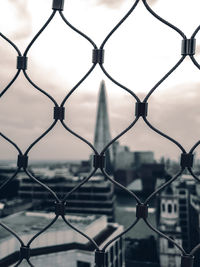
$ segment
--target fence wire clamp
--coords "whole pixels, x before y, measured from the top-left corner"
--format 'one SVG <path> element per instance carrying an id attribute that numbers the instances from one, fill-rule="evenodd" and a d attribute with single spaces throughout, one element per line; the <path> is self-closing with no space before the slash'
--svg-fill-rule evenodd
<path id="1" fill-rule="evenodd" d="M 64 216 L 65 214 L 65 204 L 61 202 L 56 202 L 55 205 L 55 212 L 56 216 Z"/>
<path id="2" fill-rule="evenodd" d="M 60 121 L 64 120 L 65 116 L 65 108 L 63 107 L 56 107 L 58 106 L 54 107 L 54 119 L 57 120 L 62 120 Z"/>
<path id="3" fill-rule="evenodd" d="M 64 0 L 53 0 L 52 9 L 54 10 L 63 11 L 64 9 Z"/>
<path id="4" fill-rule="evenodd" d="M 20 168 L 27 168 L 28 164 L 28 156 L 26 155 L 18 155 L 17 167 Z"/>
<path id="5" fill-rule="evenodd" d="M 136 217 L 139 219 L 147 219 L 148 217 L 148 205 L 144 204 L 137 204 L 136 207 Z"/>
<path id="6" fill-rule="evenodd" d="M 185 39 L 183 40 L 182 41 L 182 45 L 181 54 L 185 56 L 188 55 L 194 55 L 196 50 L 196 39 Z"/>
<path id="7" fill-rule="evenodd" d="M 27 68 L 28 57 L 22 56 L 18 56 L 17 59 L 17 69 L 22 70 L 26 70 Z"/>
<path id="8" fill-rule="evenodd" d="M 20 259 L 24 259 L 28 260 L 30 257 L 30 253 L 31 249 L 30 248 L 26 246 L 22 246 L 20 249 Z"/>
<path id="9" fill-rule="evenodd" d="M 105 168 L 105 155 L 94 155 L 93 158 L 93 167 L 96 168 Z"/>
<path id="10" fill-rule="evenodd" d="M 135 108 L 135 116 L 138 117 L 143 116 L 141 117 L 146 117 L 148 113 L 148 103 L 144 102 L 137 102 Z"/>
<path id="11" fill-rule="evenodd" d="M 93 49 L 92 62 L 92 63 L 97 64 L 97 63 L 102 64 L 104 63 L 104 55 L 105 53 L 103 49 Z"/>
<path id="12" fill-rule="evenodd" d="M 94 267 L 103 267 L 105 266 L 106 258 L 106 252 L 98 250 L 96 250 L 95 253 L 95 262 L 96 266 Z"/>
<path id="13" fill-rule="evenodd" d="M 184 255 L 182 256 L 181 257 L 181 267 L 193 267 L 194 263 L 194 256 L 190 255 Z"/>
<path id="14" fill-rule="evenodd" d="M 193 167 L 193 163 L 194 155 L 190 153 L 182 153 L 181 156 L 181 167 L 183 168 L 187 168 L 185 167 L 191 168 Z"/>

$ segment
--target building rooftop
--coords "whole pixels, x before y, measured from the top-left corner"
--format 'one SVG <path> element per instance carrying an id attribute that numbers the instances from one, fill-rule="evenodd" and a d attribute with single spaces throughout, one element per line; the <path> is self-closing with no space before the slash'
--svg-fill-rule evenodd
<path id="1" fill-rule="evenodd" d="M 143 187 L 142 189 L 142 183 L 141 179 L 137 179 L 135 180 L 131 183 L 129 185 L 127 188 L 132 191 L 142 191 Z"/>
<path id="2" fill-rule="evenodd" d="M 50 223 L 55 217 L 54 213 L 29 212 L 28 212 L 22 212 L 7 217 L 2 219 L 1 222 L 3 223 L 12 229 L 20 235 L 27 234 L 25 233 L 33 234 L 37 233 Z M 72 224 L 80 229 L 86 229 L 90 225 L 99 219 L 100 219 L 101 216 L 95 215 L 88 216 L 84 215 L 79 216 L 75 215 L 69 215 L 71 216 L 66 216 L 66 219 Z M 53 224 L 49 230 L 47 231 L 59 231 L 69 229 L 71 229 L 63 220 L 62 218 L 58 218 L 57 222 Z M 0 228 L 0 239 L 10 237 L 10 233 L 2 228 Z M 106 227 L 106 219 L 105 219 L 101 221 Z"/>
<path id="3" fill-rule="evenodd" d="M 32 242 L 30 246 L 33 253 L 35 255 L 46 253 L 53 253 L 59 251 L 64 251 L 73 249 L 77 249 L 89 251 L 93 251 L 95 249 L 91 242 L 86 238 L 75 231 L 65 223 L 60 216 L 55 223 L 47 230 L 40 235 Z M 123 231 L 123 227 L 115 223 L 108 224 L 106 216 L 90 215 L 92 216 L 82 216 L 72 215 L 70 216 L 66 216 L 67 221 L 88 236 L 96 241 L 100 248 L 111 239 Z M 21 212 L 17 214 L 9 216 L 0 221 L 16 232 L 26 246 L 30 240 L 43 229 L 52 222 L 52 219 L 56 217 L 54 213 Z M 20 248 L 20 242 L 15 237 L 2 227 L 0 227 L 0 267 L 6 265 L 1 265 L 8 261 L 16 262 Z"/>

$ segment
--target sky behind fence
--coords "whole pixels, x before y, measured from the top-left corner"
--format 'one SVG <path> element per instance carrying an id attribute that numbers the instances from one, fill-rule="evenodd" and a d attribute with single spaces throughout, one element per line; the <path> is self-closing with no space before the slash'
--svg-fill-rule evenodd
<path id="1" fill-rule="evenodd" d="M 105 65 L 113 77 L 141 96 L 145 95 L 155 84 L 177 61 L 180 57 L 181 51 L 181 38 L 167 27 L 158 21 L 146 11 L 141 2 L 133 14 L 111 38 L 105 48 Z M 91 46 L 63 24 L 59 16 L 56 16 L 55 20 L 41 36 L 31 50 L 29 56 L 29 74 L 36 83 L 53 95 L 59 102 L 86 72 L 91 63 Z M 190 148 L 199 138 L 200 133 L 199 106 L 199 70 L 194 68 L 191 60 L 187 59 L 158 89 L 150 100 L 149 118 L 153 124 L 179 141 L 186 147 Z M 124 92 L 119 88 L 111 83 L 102 73 L 98 67 L 70 99 L 66 106 L 67 114 L 66 119 L 72 128 L 91 141 L 94 137 L 95 117 L 98 90 L 101 79 L 106 80 L 112 138 L 116 135 L 132 121 L 130 114 L 134 115 L 134 101 Z M 51 104 L 29 85 L 22 76 L 17 81 L 1 100 L 0 115 L 1 131 L 10 137 L 25 150 L 30 143 L 48 127 L 52 119 L 49 109 Z M 70 22 L 92 37 L 96 43 L 100 44 L 107 34 L 132 5 L 132 1 L 74 0 L 66 4 L 64 13 Z M 50 14 L 52 1 L 12 0 L 3 0 L 0 4 L 0 25 L 2 33 L 11 38 L 23 51 L 34 35 L 39 29 Z M 90 152 L 87 146 L 57 126 L 31 153 L 32 158 L 49 159 L 68 159 L 87 158 Z M 200 6 L 199 1 L 174 0 L 174 2 L 160 0 L 151 1 L 156 11 L 183 30 L 189 38 L 199 23 L 198 12 Z M 141 120 L 136 127 L 120 139 L 121 143 L 127 145 L 133 150 L 154 150 L 158 159 L 162 155 L 176 158 L 179 152 L 176 147 L 149 130 Z M 0 79 L 0 87 L 4 88 L 15 72 L 16 60 L 15 52 L 4 41 L 0 39 L 0 64 L 1 68 Z M 6 142 L 2 141 L 0 147 L 2 159 L 16 157 L 15 152 Z M 184 126 L 187 120 L 188 128 Z M 197 42 L 199 51 L 198 33 Z M 199 52 L 195 58 L 199 58 Z"/>

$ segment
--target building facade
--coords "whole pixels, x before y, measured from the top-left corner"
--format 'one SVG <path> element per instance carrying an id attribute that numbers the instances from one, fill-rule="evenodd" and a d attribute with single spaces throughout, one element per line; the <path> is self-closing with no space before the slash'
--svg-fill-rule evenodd
<path id="1" fill-rule="evenodd" d="M 160 194 L 159 199 L 160 204 L 159 211 L 159 216 L 158 222 L 159 228 L 162 232 L 176 240 L 183 247 L 186 252 L 190 252 L 194 247 L 200 243 L 200 194 L 199 185 L 191 175 L 183 174 L 175 181 Z M 176 248 L 169 242 L 163 238 L 159 237 L 159 245 L 158 250 L 160 254 L 160 263 L 162 267 L 173 266 L 180 266 L 180 263 L 176 257 L 177 253 L 180 255 L 180 251 Z M 194 267 L 198 267 L 200 259 L 200 252 L 196 251 L 195 258 Z"/>
<path id="2" fill-rule="evenodd" d="M 70 195 L 67 201 L 66 209 L 67 213 L 92 215 L 96 214 L 101 215 L 106 215 L 109 221 L 114 221 L 115 195 L 114 197 L 113 187 L 111 183 L 107 181 L 101 176 L 96 176 L 92 178 L 77 191 Z M 28 178 L 23 178 L 20 182 L 19 196 L 23 199 L 28 199 L 33 202 L 40 201 L 40 205 L 38 205 L 38 209 L 42 210 L 47 209 L 50 211 L 54 209 L 54 202 L 55 200 L 50 193 L 38 184 Z M 79 177 L 73 177 L 69 178 L 42 179 L 42 181 L 54 191 L 61 199 L 76 186 L 83 180 Z"/>
<path id="3" fill-rule="evenodd" d="M 179 209 L 178 196 L 177 192 L 173 187 L 169 186 L 161 193 L 160 198 L 160 221 L 158 225 L 158 229 L 164 234 L 172 239 L 173 239 L 180 245 L 182 244 L 181 237 L 181 229 L 179 223 Z M 160 265 L 163 267 L 180 267 L 180 252 L 178 248 L 165 238 L 159 235 L 158 240 L 158 247 L 160 258 Z"/>

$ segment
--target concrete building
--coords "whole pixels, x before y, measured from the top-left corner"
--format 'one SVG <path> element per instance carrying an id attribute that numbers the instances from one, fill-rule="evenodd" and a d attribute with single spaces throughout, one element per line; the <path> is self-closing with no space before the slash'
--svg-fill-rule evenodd
<path id="1" fill-rule="evenodd" d="M 17 196 L 17 192 L 19 187 L 19 181 L 17 179 L 14 179 L 6 186 L 6 190 L 3 190 L 0 195 L 0 200 L 4 198 L 13 198 Z M 0 186 L 1 186 L 15 173 L 16 169 L 13 165 L 8 163 L 9 164 L 1 165 L 0 168 Z"/>
<path id="2" fill-rule="evenodd" d="M 167 236 L 176 241 L 180 245 L 182 244 L 181 237 L 181 228 L 179 222 L 179 212 L 178 193 L 176 189 L 170 186 L 168 186 L 160 195 L 160 220 L 158 225 L 158 229 Z M 173 245 L 174 244 L 161 236 L 158 236 L 158 249 L 160 257 L 160 265 L 163 267 L 180 267 L 180 252 L 177 247 Z"/>
<path id="3" fill-rule="evenodd" d="M 120 170 L 131 170 L 139 168 L 143 164 L 153 164 L 155 163 L 154 154 L 152 151 L 130 151 L 130 149 L 126 146 L 121 146 L 117 140 L 113 145 L 114 157 L 114 163 L 113 161 L 114 169 L 115 171 Z"/>
<path id="4" fill-rule="evenodd" d="M 190 175 L 186 174 L 182 175 L 177 187 L 179 194 L 179 203 L 180 211 L 179 213 L 181 230 L 182 232 L 182 236 L 183 248 L 187 251 L 191 251 L 194 247 L 200 243 L 200 200 L 199 183 Z M 195 253 L 195 258 L 194 267 L 198 267 L 199 266 L 200 258 L 200 251 L 197 251 L 196 255 Z"/>
<path id="5" fill-rule="evenodd" d="M 66 261 L 67 263 L 67 267 L 94 267 L 94 246 L 87 239 L 76 232 L 72 229 L 59 217 L 57 221 L 46 231 L 35 239 L 31 245 L 31 256 L 30 260 L 33 265 L 38 267 L 49 266 L 53 266 L 66 267 Z M 123 227 L 117 224 L 113 224 L 107 223 L 106 217 L 93 215 L 94 216 L 66 216 L 66 219 L 73 225 L 95 240 L 100 247 L 100 249 L 111 239 L 118 235 L 123 231 Z M 25 212 L 7 217 L 1 221 L 16 231 L 25 244 L 37 233 L 50 223 L 55 216 L 53 213 L 40 213 Z M 20 245 L 18 240 L 1 227 L 0 230 L 0 266 L 10 266 L 18 261 L 19 252 Z M 107 249 L 106 266 L 111 267 L 124 266 L 124 255 L 123 240 L 119 239 L 110 245 Z M 27 265 L 25 260 L 19 265 L 22 267 Z"/>
<path id="6" fill-rule="evenodd" d="M 72 194 L 68 199 L 66 209 L 67 213 L 94 215 L 94 214 L 105 215 L 107 216 L 109 221 L 114 221 L 114 203 L 115 199 L 112 184 L 105 180 L 103 176 L 99 175 L 100 176 L 94 176 L 77 191 Z M 38 206 L 39 210 L 47 209 L 51 211 L 54 207 L 54 202 L 55 200 L 50 193 L 38 184 L 28 178 L 23 178 L 20 182 L 19 196 L 23 199 L 28 199 L 33 202 L 41 200 L 42 207 Z M 78 184 L 82 181 L 83 177 L 71 177 L 69 178 L 62 178 L 46 179 L 42 179 L 42 182 L 48 186 L 62 199 L 69 192 Z"/>
<path id="7" fill-rule="evenodd" d="M 113 162 L 114 170 L 114 177 L 116 181 L 127 187 L 132 183 L 133 183 L 137 180 L 140 180 L 142 184 L 141 193 L 139 194 L 148 195 L 155 190 L 156 180 L 161 177 L 165 176 L 164 164 L 157 164 L 154 158 L 154 153 L 151 151 L 130 151 L 127 146 L 122 146 L 116 141 L 113 147 L 114 149 L 114 164 Z M 116 193 L 122 193 L 120 189 L 116 188 Z"/>
<path id="8" fill-rule="evenodd" d="M 158 224 L 160 229 L 169 236 L 175 237 L 176 241 L 181 242 L 182 246 L 185 251 L 189 252 L 196 246 L 200 243 L 200 186 L 192 176 L 188 174 L 183 174 L 177 180 L 173 182 L 171 186 L 166 188 L 165 192 L 161 193 L 159 199 L 160 207 L 157 209 L 158 213 Z M 161 266 L 165 267 L 164 262 L 168 262 L 172 261 L 171 252 L 173 248 L 169 245 L 167 248 L 167 241 L 164 247 L 164 240 L 159 241 L 163 244 L 158 249 L 161 256 L 160 257 Z M 200 257 L 200 251 L 196 251 L 195 256 L 194 267 L 199 267 Z M 172 232 L 169 231 L 169 227 L 171 227 Z M 180 262 L 179 265 L 173 265 L 176 266 L 180 266 Z M 166 252 L 163 254 L 164 250 Z M 174 255 L 176 255 L 174 250 Z"/>
<path id="9" fill-rule="evenodd" d="M 194 210 L 195 206 L 193 204 L 198 202 L 199 197 L 197 194 L 196 187 L 197 183 L 196 182 L 192 176 L 187 174 L 183 174 L 178 180 L 174 182 L 174 188 L 176 188 L 177 192 L 177 196 L 179 208 L 179 221 L 181 229 L 181 236 L 183 248 L 187 251 L 190 251 L 199 243 L 200 239 L 195 235 L 194 234 L 194 229 L 197 228 L 197 222 L 195 219 L 195 214 Z M 197 200 L 195 201 L 191 201 L 195 199 Z M 194 218 L 192 215 L 193 212 Z M 199 223 L 198 228 L 200 225 Z"/>
<path id="10" fill-rule="evenodd" d="M 155 163 L 154 154 L 154 152 L 150 151 L 136 151 L 135 153 L 134 151 L 135 165 L 137 166 L 141 166 L 143 164 L 151 164 Z"/>
<path id="11" fill-rule="evenodd" d="M 15 213 L 29 209 L 33 207 L 33 203 L 29 201 L 20 199 L 21 198 L 14 198 L 9 200 L 5 199 L 2 199 L 0 202 L 0 217 L 4 217 Z M 37 204 L 36 202 L 35 204 Z"/>

